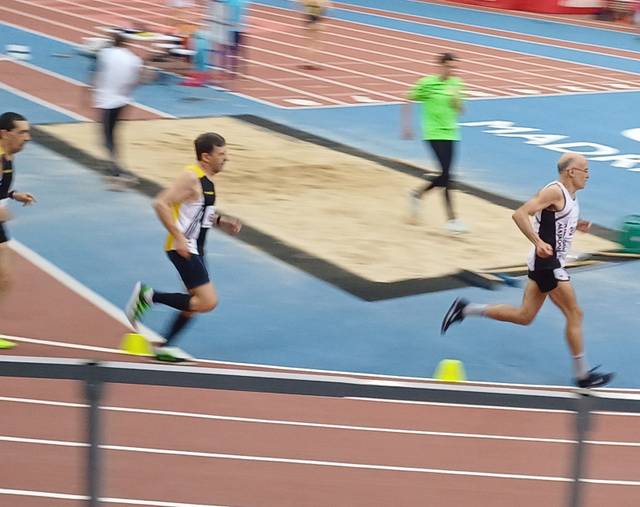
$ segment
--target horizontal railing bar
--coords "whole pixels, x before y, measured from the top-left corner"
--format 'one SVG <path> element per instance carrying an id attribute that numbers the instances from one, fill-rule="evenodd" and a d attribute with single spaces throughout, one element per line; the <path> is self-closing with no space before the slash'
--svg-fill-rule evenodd
<path id="1" fill-rule="evenodd" d="M 99 363 L 99 368 L 91 368 L 85 360 L 5 356 L 0 359 L 0 376 L 79 380 L 95 379 L 103 382 L 174 387 L 179 387 L 333 397 L 349 397 L 457 404 L 466 404 L 550 410 L 577 410 L 577 402 L 582 395 L 574 390 L 557 391 L 464 385 L 354 378 L 332 375 L 323 375 L 226 369 L 186 366 L 164 366 L 138 363 L 112 362 Z M 594 410 L 631 413 L 640 412 L 640 396 L 634 394 L 598 392 L 591 391 L 587 393 L 595 397 Z"/>

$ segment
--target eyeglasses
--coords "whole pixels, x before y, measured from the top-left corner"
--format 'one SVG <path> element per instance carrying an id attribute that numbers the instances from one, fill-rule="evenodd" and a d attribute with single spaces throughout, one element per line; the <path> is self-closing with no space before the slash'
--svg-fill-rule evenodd
<path id="1" fill-rule="evenodd" d="M 583 172 L 588 174 L 589 173 L 589 169 L 584 169 L 573 167 L 572 169 L 576 170 L 577 171 Z"/>

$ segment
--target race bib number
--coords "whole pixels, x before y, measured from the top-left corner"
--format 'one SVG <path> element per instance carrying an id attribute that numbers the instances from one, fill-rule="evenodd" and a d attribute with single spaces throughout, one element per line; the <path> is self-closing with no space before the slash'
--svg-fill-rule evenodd
<path id="1" fill-rule="evenodd" d="M 210 228 L 214 226 L 213 221 L 215 217 L 215 206 L 211 205 L 212 206 L 206 206 L 202 222 L 202 228 Z"/>

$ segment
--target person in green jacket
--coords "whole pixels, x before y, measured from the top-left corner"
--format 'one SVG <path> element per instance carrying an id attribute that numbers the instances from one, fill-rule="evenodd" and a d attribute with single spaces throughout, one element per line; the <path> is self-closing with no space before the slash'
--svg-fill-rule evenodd
<path id="1" fill-rule="evenodd" d="M 445 53 L 438 56 L 437 61 L 440 67 L 440 73 L 421 78 L 409 91 L 408 96 L 410 100 L 422 103 L 422 120 L 423 138 L 431 147 L 441 167 L 441 174 L 431 181 L 410 192 L 411 221 L 415 223 L 419 219 L 420 201 L 425 193 L 436 187 L 444 188 L 445 205 L 448 218 L 447 227 L 451 232 L 458 233 L 466 232 L 466 227 L 456 216 L 453 208 L 451 196 L 451 179 L 450 172 L 457 142 L 460 138 L 457 119 L 463 108 L 463 80 L 455 74 L 456 55 Z M 403 108 L 404 120 L 403 138 L 412 138 L 411 119 L 411 102 L 407 102 Z"/>

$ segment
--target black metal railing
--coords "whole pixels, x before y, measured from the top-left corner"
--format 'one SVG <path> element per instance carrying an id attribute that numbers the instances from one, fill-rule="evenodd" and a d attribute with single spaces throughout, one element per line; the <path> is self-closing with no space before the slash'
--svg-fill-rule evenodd
<path id="1" fill-rule="evenodd" d="M 86 486 L 89 506 L 98 507 L 100 497 L 101 469 L 100 445 L 101 437 L 100 405 L 104 383 L 113 383 L 229 390 L 255 392 L 333 397 L 347 397 L 512 407 L 571 411 L 575 413 L 575 448 L 572 467 L 572 484 L 566 505 L 570 507 L 580 507 L 582 503 L 582 474 L 586 456 L 585 441 L 593 411 L 628 413 L 640 413 L 640 396 L 622 393 L 583 391 L 567 391 L 503 388 L 489 388 L 471 385 L 435 384 L 413 381 L 372 380 L 339 376 L 283 373 L 181 366 L 165 367 L 158 365 L 118 362 L 95 363 L 81 360 L 6 356 L 0 359 L 0 377 L 24 377 L 82 381 L 85 385 L 85 394 L 88 405 L 87 434 L 88 444 Z"/>

